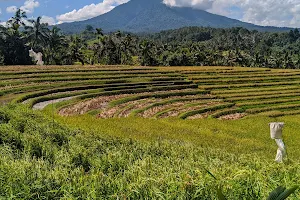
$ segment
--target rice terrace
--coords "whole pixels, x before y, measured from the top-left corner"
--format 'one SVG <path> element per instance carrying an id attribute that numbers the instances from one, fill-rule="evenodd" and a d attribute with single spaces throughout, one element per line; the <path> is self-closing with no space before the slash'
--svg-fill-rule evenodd
<path id="1" fill-rule="evenodd" d="M 100 196 L 112 199 L 121 198 L 142 199 L 147 196 L 156 199 L 217 199 L 217 188 L 221 187 L 225 196 L 230 199 L 256 199 L 267 198 L 270 192 L 280 185 L 291 187 L 298 184 L 299 176 L 299 139 L 298 131 L 300 107 L 299 91 L 300 71 L 279 69 L 228 67 L 149 67 L 111 66 L 7 66 L 0 69 L 1 96 L 0 101 L 7 106 L 1 107 L 1 143 L 6 144 L 0 151 L 7 156 L 1 157 L 1 173 L 7 174 L 2 179 L 1 194 L 20 195 L 15 198 L 29 198 L 33 191 L 46 198 L 96 198 Z M 276 146 L 269 137 L 268 123 L 275 120 L 283 121 L 287 123 L 285 140 L 288 145 L 288 162 L 284 164 L 276 164 L 273 159 Z M 296 192 L 290 199 L 299 199 Z M 214 173 L 216 180 L 208 173 Z M 76 177 L 76 181 L 70 181 L 72 177 Z"/>
<path id="2" fill-rule="evenodd" d="M 299 87 L 300 81 L 300 70 L 288 70 L 257 68 L 223 67 L 153 67 L 99 66 L 81 67 L 75 66 L 73 67 L 6 67 L 1 70 L 1 102 L 13 102 L 27 104 L 34 109 L 42 109 L 49 105 L 55 103 L 58 113 L 63 116 L 89 114 L 99 118 L 115 118 L 134 116 L 149 118 L 162 118 L 175 117 L 183 119 L 216 118 L 229 120 L 260 115 L 275 117 L 300 114 L 300 91 Z"/>
<path id="3" fill-rule="evenodd" d="M 300 200 L 300 0 L 241 0 L 237 1 L 209 0 L 97 0 L 80 1 L 59 0 L 0 0 L 0 200 L 177 200 Z"/>

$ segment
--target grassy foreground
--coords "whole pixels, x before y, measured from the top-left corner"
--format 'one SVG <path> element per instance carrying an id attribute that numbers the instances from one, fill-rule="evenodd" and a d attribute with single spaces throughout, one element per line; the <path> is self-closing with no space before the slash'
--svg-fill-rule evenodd
<path id="1" fill-rule="evenodd" d="M 264 117 L 247 118 L 236 121 L 218 121 L 214 119 L 187 121 L 177 119 L 159 120 L 133 118 L 96 120 L 88 115 L 75 117 L 63 118 L 55 116 L 55 124 L 49 115 L 34 111 L 18 105 L 9 105 L 0 108 L 0 179 L 0 198 L 5 199 L 216 199 L 216 186 L 220 184 L 228 199 L 266 199 L 269 193 L 279 185 L 290 187 L 299 183 L 300 172 L 299 157 L 299 139 L 298 129 L 300 121 L 296 116 L 277 119 L 288 123 L 285 131 L 290 161 L 285 164 L 277 164 L 273 162 L 276 151 L 276 146 L 269 136 L 268 124 L 272 119 Z M 205 167 L 218 177 L 220 181 L 215 181 L 204 169 Z M 297 193 L 289 199 L 299 199 L 300 195 Z"/>

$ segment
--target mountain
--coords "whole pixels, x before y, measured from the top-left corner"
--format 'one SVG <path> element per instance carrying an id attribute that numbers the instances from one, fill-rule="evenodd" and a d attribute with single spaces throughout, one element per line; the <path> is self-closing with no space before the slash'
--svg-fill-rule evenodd
<path id="1" fill-rule="evenodd" d="M 59 27 L 66 33 L 77 33 L 83 31 L 88 24 L 96 28 L 101 28 L 106 32 L 110 32 L 119 30 L 123 31 L 137 33 L 148 32 L 158 32 L 164 30 L 175 29 L 188 26 L 198 26 L 218 28 L 243 27 L 249 29 L 255 29 L 261 31 L 285 31 L 290 30 L 289 28 L 267 27 L 259 26 L 222 16 L 210 13 L 202 10 L 185 7 L 170 7 L 162 3 L 162 0 L 132 0 L 127 3 L 118 6 L 109 12 L 99 16 L 83 21 L 59 24 Z"/>

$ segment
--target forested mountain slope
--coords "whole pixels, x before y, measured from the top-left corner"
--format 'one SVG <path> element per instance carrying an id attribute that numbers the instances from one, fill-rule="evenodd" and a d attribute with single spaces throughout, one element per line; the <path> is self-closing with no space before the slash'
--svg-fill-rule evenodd
<path id="1" fill-rule="evenodd" d="M 220 28 L 241 27 L 263 31 L 284 31 L 289 30 L 288 28 L 268 27 L 263 27 L 218 15 L 201 10 L 184 7 L 169 7 L 161 2 L 162 0 L 132 0 L 127 3 L 118 6 L 110 12 L 88 20 L 77 22 L 60 24 L 59 27 L 66 33 L 78 33 L 84 30 L 87 25 L 91 25 L 94 27 L 101 28 L 106 32 L 116 31 L 118 30 L 135 33 L 146 32 L 158 32 L 164 30 L 174 29 L 189 26 L 198 26 Z"/>

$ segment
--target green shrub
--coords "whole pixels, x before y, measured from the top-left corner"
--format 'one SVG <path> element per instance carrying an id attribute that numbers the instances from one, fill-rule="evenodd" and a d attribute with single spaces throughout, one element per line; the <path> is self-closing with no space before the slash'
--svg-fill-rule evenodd
<path id="1" fill-rule="evenodd" d="M 85 156 L 81 153 L 78 154 L 74 156 L 73 155 L 72 162 L 73 163 L 75 167 L 81 167 L 83 168 L 85 172 L 89 172 L 91 168 L 91 165 L 87 157 Z"/>
<path id="2" fill-rule="evenodd" d="M 15 130 L 20 131 L 18 132 L 24 133 L 25 131 L 25 129 L 27 125 L 27 119 L 25 118 L 19 118 L 15 119 L 12 119 L 10 122 Z"/>
<path id="3" fill-rule="evenodd" d="M 8 123 L 10 119 L 10 118 L 7 113 L 3 110 L 0 110 L 0 124 L 4 123 Z"/>
<path id="4" fill-rule="evenodd" d="M 0 124 L 0 145 L 5 145 L 3 144 L 10 146 L 12 149 L 17 150 L 23 151 L 24 147 L 23 140 L 22 142 L 22 137 L 21 133 L 15 130 L 11 125 L 12 124 Z"/>

